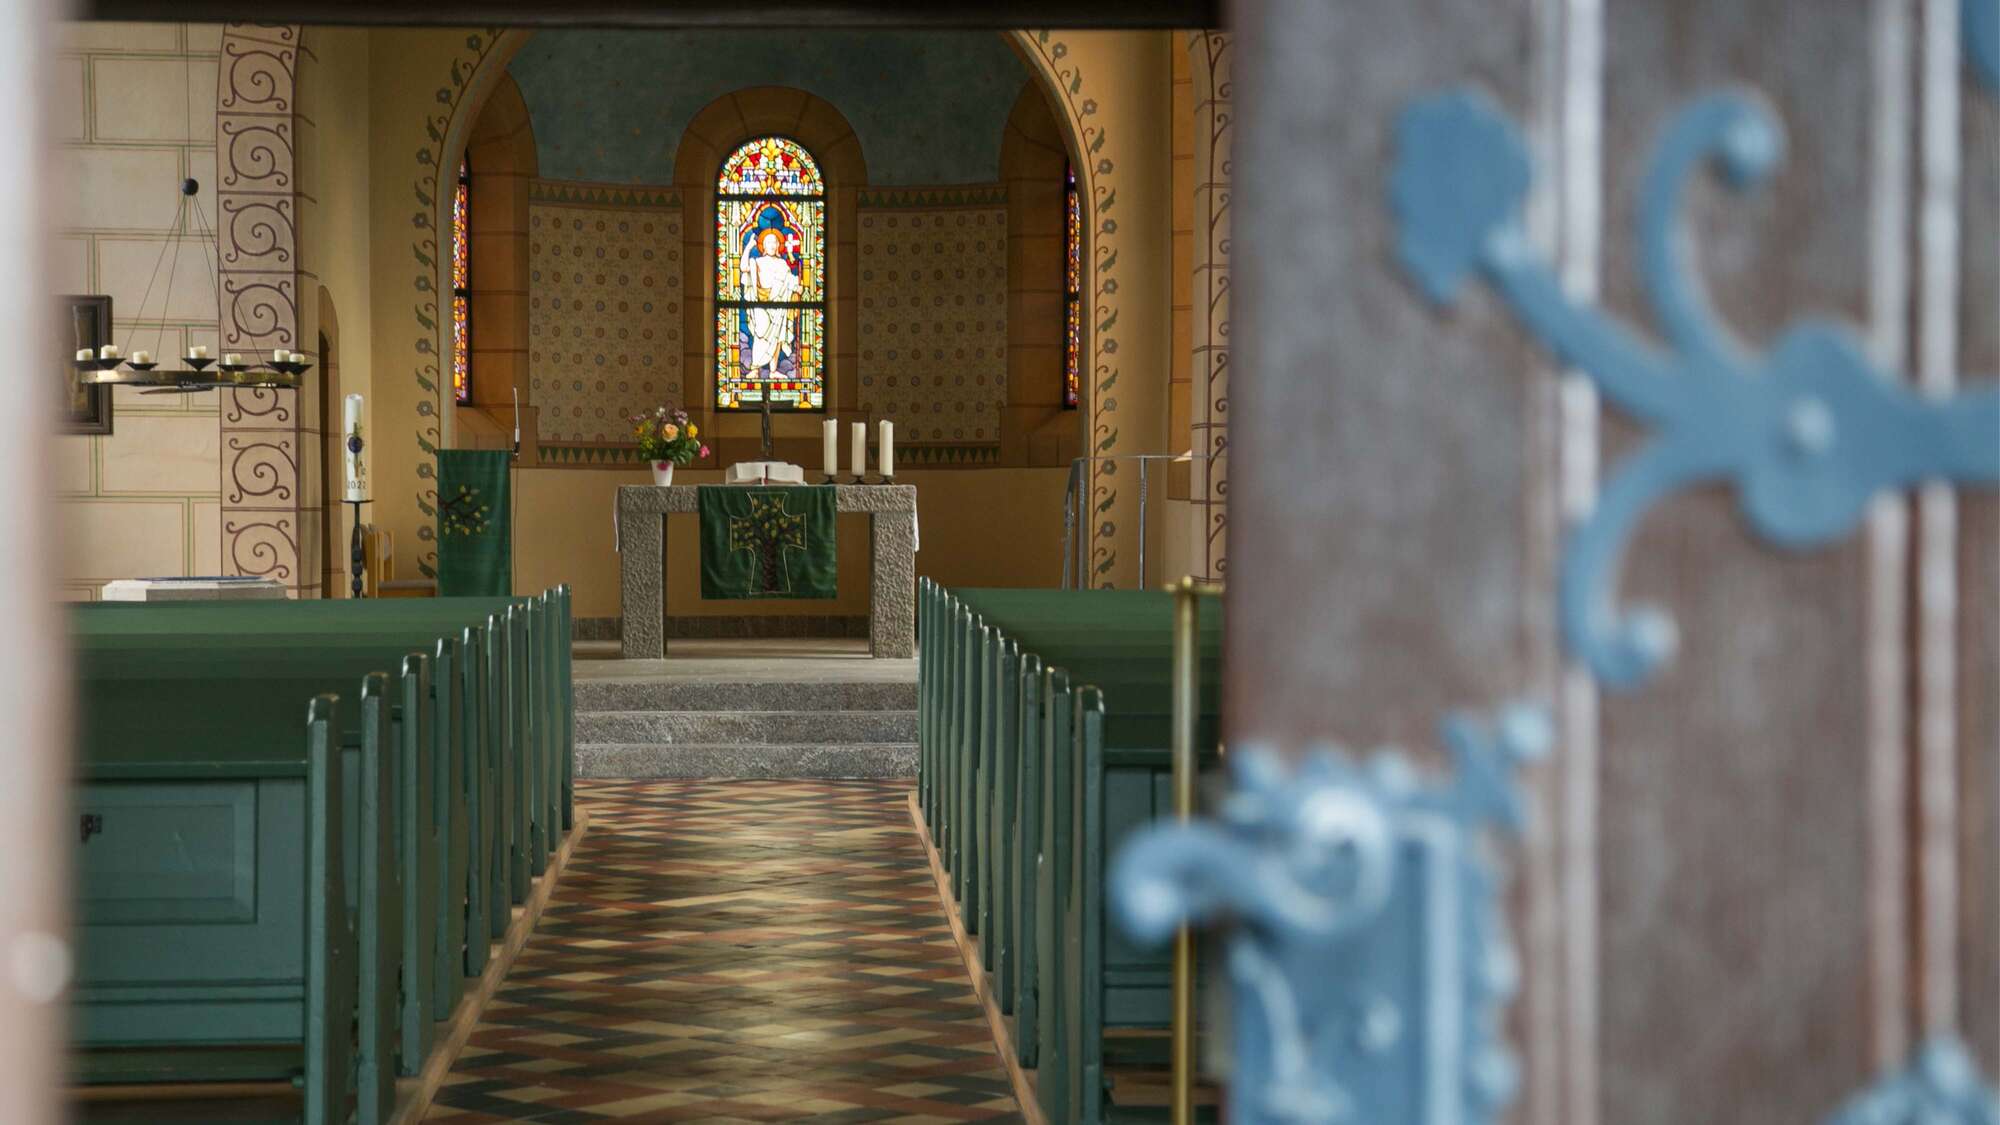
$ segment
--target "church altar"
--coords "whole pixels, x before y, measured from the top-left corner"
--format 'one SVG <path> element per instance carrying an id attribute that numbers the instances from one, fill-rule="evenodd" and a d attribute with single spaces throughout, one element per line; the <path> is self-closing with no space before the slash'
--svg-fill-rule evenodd
<path id="1" fill-rule="evenodd" d="M 864 485 L 834 484 L 836 513 L 868 515 L 871 529 L 870 648 L 873 657 L 910 658 L 916 656 L 915 607 L 916 489 L 910 485 Z M 620 486 L 617 499 L 617 539 L 621 569 L 622 657 L 658 659 L 664 656 L 666 515 L 698 512 L 697 485 Z"/>

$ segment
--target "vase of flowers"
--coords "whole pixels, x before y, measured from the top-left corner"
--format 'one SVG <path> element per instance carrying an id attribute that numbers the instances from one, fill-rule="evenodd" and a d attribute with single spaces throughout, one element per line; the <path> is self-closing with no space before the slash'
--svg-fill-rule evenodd
<path id="1" fill-rule="evenodd" d="M 698 457 L 706 458 L 710 453 L 709 447 L 699 441 L 699 426 L 691 422 L 686 411 L 662 406 L 653 412 L 632 416 L 640 457 L 651 465 L 656 486 L 671 485 L 675 466 L 687 464 Z"/>

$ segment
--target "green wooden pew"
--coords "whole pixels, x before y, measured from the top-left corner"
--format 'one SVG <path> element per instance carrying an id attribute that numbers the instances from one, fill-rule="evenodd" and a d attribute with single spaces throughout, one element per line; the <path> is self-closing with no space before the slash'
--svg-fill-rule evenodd
<path id="1" fill-rule="evenodd" d="M 947 590 L 927 582 L 920 590 L 920 803 L 950 871 L 968 929 L 981 934 L 980 947 L 1003 1011 L 1012 1011 L 1021 1062 L 1038 1067 L 1038 1088 L 1050 1120 L 1099 1122 L 1110 1108 L 1104 1090 L 1107 1028 L 1165 1028 L 1170 1010 L 1170 960 L 1132 947 L 1104 923 L 1104 860 L 1124 835 L 1170 809 L 1171 673 L 1171 598 L 1163 593 L 1116 591 Z M 1213 747 L 1219 737 L 1220 620 L 1210 612 L 1200 642 L 1203 687 L 1197 744 Z"/>
<path id="2" fill-rule="evenodd" d="M 527 811 L 528 834 L 510 842 L 505 881 L 515 902 L 525 893 L 529 875 L 539 872 L 551 842 L 573 824 L 574 719 L 569 638 L 572 623 L 570 590 L 560 586 L 533 597 L 251 602 L 239 603 L 95 604 L 78 617 L 83 635 L 103 631 L 172 633 L 202 631 L 230 634 L 352 628 L 414 627 L 482 623 L 486 615 L 517 614 L 507 638 L 513 650 L 533 658 L 514 659 L 502 675 L 511 681 L 518 703 L 497 715 L 506 737 L 518 744 L 544 744 L 543 770 L 504 779 L 510 806 Z M 505 928 L 504 907 L 492 919 Z"/>
<path id="3" fill-rule="evenodd" d="M 343 709 L 331 695 L 307 696 L 294 709 L 290 738 L 220 741 L 198 756 L 169 759 L 143 753 L 140 731 L 111 722 L 94 728 L 108 738 L 81 761 L 78 950 L 72 1034 L 81 1045 L 124 1049 L 83 1056 L 83 1080 L 141 1082 L 197 1076 L 220 1080 L 291 1078 L 301 1086 L 307 1125 L 341 1122 L 384 1120 L 393 1100 L 396 966 L 393 960 L 398 892 L 393 854 L 393 750 L 387 677 L 378 672 L 358 681 L 358 703 Z M 359 720 L 357 745 L 343 747 L 337 719 L 347 713 Z"/>
<path id="4" fill-rule="evenodd" d="M 402 665 L 390 714 L 394 778 L 394 862 L 400 894 L 398 948 L 400 1070 L 414 1074 L 430 1048 L 431 1023 L 450 1014 L 463 975 L 466 883 L 451 881 L 471 849 L 453 826 L 469 823 L 459 779 L 451 647 L 441 639 L 433 643 L 433 656 L 406 654 L 401 639 L 386 641 L 341 636 L 303 647 L 250 637 L 242 645 L 220 645 L 207 638 L 94 641 L 78 651 L 80 745 L 96 770 L 114 761 L 144 769 L 151 762 L 199 762 L 218 747 L 254 747 L 281 735 L 292 701 L 358 681 L 378 667 Z M 367 731 L 357 727 L 341 731 L 344 746 L 357 746 Z M 482 949 L 486 939 L 483 925 L 475 932 Z"/>
<path id="5" fill-rule="evenodd" d="M 433 601 L 91 607 L 75 616 L 81 683 L 114 693 L 117 703 L 94 708 L 83 698 L 86 758 L 107 759 L 92 768 L 144 771 L 159 759 L 195 759 L 178 734 L 207 727 L 264 729 L 270 700 L 305 699 L 326 678 L 394 658 L 410 641 L 485 615 L 485 624 L 434 641 L 435 683 L 424 682 L 422 665 L 393 710 L 396 743 L 410 748 L 399 760 L 395 841 L 400 862 L 391 868 L 407 899 L 392 946 L 399 952 L 401 1067 L 408 1074 L 421 1065 L 434 1020 L 450 1014 L 464 975 L 483 971 L 488 940 L 506 925 L 509 904 L 521 895 L 573 819 L 570 771 L 573 719 L 569 688 L 568 591 L 556 589 L 534 599 L 448 599 Z M 138 730 L 116 731 L 120 714 L 143 716 Z M 181 1062 L 172 1073 L 186 1077 L 200 1072 Z"/>

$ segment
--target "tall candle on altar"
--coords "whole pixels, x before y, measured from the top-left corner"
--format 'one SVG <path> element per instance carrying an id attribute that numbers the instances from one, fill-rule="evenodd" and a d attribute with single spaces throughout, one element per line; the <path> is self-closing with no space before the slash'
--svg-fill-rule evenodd
<path id="1" fill-rule="evenodd" d="M 822 438 L 824 474 L 829 480 L 837 478 L 839 466 L 838 447 L 838 421 L 831 419 L 822 421 Z"/>
<path id="2" fill-rule="evenodd" d="M 893 422 L 885 419 L 879 422 L 877 459 L 879 475 L 886 481 L 892 479 L 894 475 L 893 448 Z"/>
<path id="3" fill-rule="evenodd" d="M 345 477 L 344 500 L 351 502 L 368 500 L 367 473 L 363 457 L 364 445 L 361 419 L 364 396 L 357 394 L 346 395 L 344 403 L 343 444 Z"/>
<path id="4" fill-rule="evenodd" d="M 865 479 L 867 436 L 867 426 L 865 422 L 854 422 L 851 428 L 851 472 L 858 482 Z"/>

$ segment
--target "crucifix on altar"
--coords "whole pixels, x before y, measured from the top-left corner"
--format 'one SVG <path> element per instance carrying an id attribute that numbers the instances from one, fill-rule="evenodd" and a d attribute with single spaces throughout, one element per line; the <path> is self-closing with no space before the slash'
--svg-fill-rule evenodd
<path id="1" fill-rule="evenodd" d="M 799 316 L 796 308 L 786 306 L 799 299 L 803 287 L 800 236 L 778 207 L 765 208 L 759 215 L 755 226 L 746 237 L 737 270 L 741 299 L 749 303 L 742 314 L 750 345 L 744 361 L 759 388 L 760 461 L 732 466 L 728 478 L 733 481 L 803 481 L 803 471 L 796 466 L 775 462 L 771 421 L 773 385 L 778 379 L 780 363 L 789 358 L 795 366 L 800 362 Z"/>

